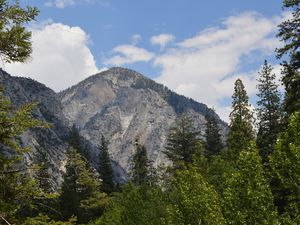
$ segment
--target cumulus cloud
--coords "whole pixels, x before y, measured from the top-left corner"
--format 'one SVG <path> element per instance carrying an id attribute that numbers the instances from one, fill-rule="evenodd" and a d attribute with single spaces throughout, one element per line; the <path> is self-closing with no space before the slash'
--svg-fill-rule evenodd
<path id="1" fill-rule="evenodd" d="M 80 81 L 88 76 L 98 72 L 94 58 L 88 46 L 89 38 L 87 34 L 79 27 L 72 27 L 59 23 L 51 23 L 49 24 L 45 24 L 32 28 L 32 35 L 33 51 L 31 59 L 26 63 L 20 63 L 6 64 L 5 69 L 13 75 L 20 76 L 30 77 L 40 82 L 45 84 L 56 91 L 60 91 Z"/>
<path id="2" fill-rule="evenodd" d="M 175 37 L 171 34 L 159 34 L 161 35 L 153 36 L 150 38 L 150 42 L 154 45 L 159 45 L 161 49 L 164 49 L 167 44 L 173 41 L 174 41 Z"/>
<path id="3" fill-rule="evenodd" d="M 266 18 L 254 12 L 248 12 L 238 15 L 229 17 L 223 21 L 221 27 L 216 27 L 205 30 L 190 38 L 177 43 L 175 47 L 167 50 L 154 59 L 154 65 L 161 68 L 161 75 L 155 80 L 164 84 L 179 93 L 193 98 L 198 101 L 203 102 L 216 109 L 224 120 L 228 120 L 229 107 L 223 104 L 222 99 L 231 97 L 233 90 L 233 86 L 234 82 L 238 77 L 242 79 L 249 95 L 255 93 L 257 71 L 244 72 L 238 71 L 243 64 L 242 61 L 246 59 L 257 60 L 258 57 L 262 64 L 264 58 L 269 54 L 274 54 L 274 49 L 279 46 L 279 42 L 276 38 L 275 35 L 280 18 Z"/>
<path id="4" fill-rule="evenodd" d="M 117 54 L 118 55 L 113 56 L 105 61 L 104 63 L 108 65 L 119 66 L 125 65 L 126 64 L 130 64 L 138 62 L 147 62 L 154 58 L 154 54 L 150 52 L 145 49 L 137 47 L 133 45 L 119 45 L 113 49 L 113 52 Z"/>
<path id="5" fill-rule="evenodd" d="M 76 4 L 80 4 L 87 3 L 91 4 L 92 3 L 98 3 L 102 5 L 102 6 L 106 6 L 110 4 L 101 0 L 50 0 L 45 3 L 46 6 L 51 7 L 64 8 L 68 6 L 72 6 Z"/>

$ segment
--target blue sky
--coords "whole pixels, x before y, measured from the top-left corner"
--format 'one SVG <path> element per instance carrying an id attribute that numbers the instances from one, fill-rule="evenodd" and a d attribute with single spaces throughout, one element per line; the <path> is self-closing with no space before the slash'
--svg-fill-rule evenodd
<path id="1" fill-rule="evenodd" d="M 225 1 L 217 0 L 204 1 L 194 0 L 154 0 L 150 1 L 132 0 L 49 0 L 42 1 L 32 0 L 23 0 L 22 4 L 36 6 L 41 10 L 36 22 L 28 25 L 33 33 L 33 53 L 31 59 L 25 64 L 12 64 L 3 65 L 6 70 L 14 75 L 30 77 L 44 83 L 56 91 L 60 91 L 97 72 L 113 66 L 121 66 L 133 69 L 167 86 L 177 92 L 214 107 L 225 121 L 229 112 L 234 80 L 238 77 L 243 79 L 249 95 L 254 98 L 257 73 L 265 58 L 273 64 L 275 74 L 280 72 L 279 62 L 274 57 L 274 49 L 281 45 L 276 37 L 277 25 L 289 15 L 282 12 L 282 0 L 229 0 Z"/>

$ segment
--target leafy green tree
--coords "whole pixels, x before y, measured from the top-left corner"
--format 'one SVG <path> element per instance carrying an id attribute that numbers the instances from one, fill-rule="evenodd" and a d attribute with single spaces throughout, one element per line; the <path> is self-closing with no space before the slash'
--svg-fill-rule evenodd
<path id="1" fill-rule="evenodd" d="M 78 222 L 82 223 L 86 223 L 91 219 L 101 215 L 102 210 L 103 212 L 103 207 L 107 201 L 106 194 L 100 192 L 100 181 L 96 180 L 93 175 L 91 171 L 87 168 L 87 164 L 80 154 L 74 149 L 70 148 L 67 153 L 68 159 L 66 165 L 66 172 L 63 177 L 64 181 L 62 185 L 62 190 L 60 198 L 61 211 L 65 219 L 69 219 L 73 215 L 78 218 Z"/>
<path id="2" fill-rule="evenodd" d="M 258 84 L 257 86 L 259 93 L 256 95 L 260 98 L 257 102 L 258 107 L 257 110 L 258 123 L 257 144 L 261 157 L 262 155 L 263 163 L 267 163 L 269 154 L 273 151 L 277 136 L 280 131 L 280 120 L 282 117 L 281 108 L 280 95 L 278 90 L 278 86 L 275 82 L 276 77 L 272 72 L 272 66 L 268 64 L 266 60 L 265 61 L 262 69 L 259 73 Z"/>
<path id="3" fill-rule="evenodd" d="M 17 213 L 20 208 L 31 203 L 33 196 L 37 194 L 38 191 L 34 181 L 30 177 L 28 174 L 28 168 L 24 162 L 23 154 L 31 149 L 21 146 L 18 136 L 27 130 L 34 127 L 46 127 L 46 124 L 38 120 L 33 118 L 32 113 L 37 104 L 24 104 L 19 108 L 15 108 L 9 100 L 4 97 L 2 89 L 0 91 L 0 216 L 9 220 Z"/>
<path id="4" fill-rule="evenodd" d="M 188 224 L 193 225 L 204 224 L 202 225 L 227 224 L 222 214 L 221 202 L 217 193 L 213 187 L 209 184 L 205 180 L 199 171 L 194 167 L 190 167 L 189 169 L 179 170 L 176 171 L 169 195 L 170 201 L 167 210 L 166 224 L 170 224 L 183 225 Z"/>
<path id="5" fill-rule="evenodd" d="M 199 149 L 200 140 L 199 139 L 199 133 L 196 129 L 191 118 L 187 114 L 183 114 L 176 122 L 175 126 L 172 127 L 167 138 L 167 143 L 165 147 L 165 151 L 164 152 L 168 158 L 172 161 L 175 168 L 179 166 L 182 163 L 189 164 L 193 162 L 193 157 L 198 153 Z"/>
<path id="6" fill-rule="evenodd" d="M 265 177 L 261 159 L 254 143 L 249 148 L 240 152 L 237 164 L 238 169 L 228 180 L 223 195 L 224 211 L 224 215 L 228 223 L 235 225 L 247 224 L 251 225 L 256 224 L 264 225 L 275 224 L 273 225 L 279 224 L 275 207 L 273 203 L 273 196 Z"/>
<path id="7" fill-rule="evenodd" d="M 300 65 L 300 50 L 299 52 L 300 44 L 299 40 L 300 34 L 300 29 L 299 31 L 300 23 L 300 0 L 283 0 L 283 8 L 286 9 L 292 10 L 292 17 L 282 22 L 279 26 L 279 31 L 277 35 L 280 39 L 280 40 L 284 42 L 284 46 L 278 49 L 277 50 L 277 58 L 283 58 L 283 56 L 287 56 L 282 64 L 284 68 L 282 72 L 283 76 L 282 80 L 285 87 L 285 97 L 284 102 L 285 110 L 289 116 L 294 112 L 300 110 L 300 71 L 299 73 Z"/>
<path id="8" fill-rule="evenodd" d="M 206 139 L 205 142 L 204 147 L 206 152 L 205 152 L 208 157 L 210 157 L 213 155 L 217 155 L 223 148 L 224 147 L 222 141 L 220 131 L 220 126 L 219 128 L 218 123 L 217 119 L 213 114 L 208 112 L 205 116 L 206 121 L 205 138 Z"/>
<path id="9" fill-rule="evenodd" d="M 149 184 L 150 179 L 149 172 L 150 165 L 147 154 L 147 151 L 144 145 L 137 144 L 136 152 L 135 153 L 133 157 L 132 164 L 132 182 L 137 185 L 144 185 Z"/>
<path id="10" fill-rule="evenodd" d="M 95 225 L 134 225 L 138 224 L 151 225 L 161 225 L 165 224 L 164 219 L 166 216 L 166 205 L 164 193 L 157 187 L 153 187 L 150 189 L 144 186 L 136 186 L 129 184 L 124 187 L 122 192 L 117 194 L 114 200 L 109 204 L 102 217 L 93 223 Z"/>
<path id="11" fill-rule="evenodd" d="M 104 192 L 108 193 L 112 193 L 114 190 L 114 185 L 113 180 L 114 176 L 112 168 L 111 162 L 108 151 L 108 143 L 103 135 L 101 137 L 101 143 L 99 147 L 100 152 L 99 153 L 99 170 L 100 178 L 102 179 L 102 183 L 101 190 Z"/>
<path id="12" fill-rule="evenodd" d="M 300 224 L 300 156 L 300 110 L 291 115 L 289 121 L 288 127 L 282 135 L 278 140 L 275 147 L 274 152 L 270 156 L 270 164 L 272 171 L 273 176 L 278 180 L 277 187 L 275 194 L 279 211 L 283 218 L 287 219 L 286 220 L 285 224 Z"/>
<path id="13" fill-rule="evenodd" d="M 25 29 L 25 24 L 35 19 L 39 12 L 37 8 L 28 6 L 23 8 L 20 5 L 19 1 L 15 1 L 11 4 L 12 1 L 4 0 L 0 0 L 0 58 L 6 62 L 24 62 L 30 55 L 32 51 L 31 44 L 31 32 Z"/>
<path id="14" fill-rule="evenodd" d="M 76 219 L 77 218 L 71 218 L 67 221 L 64 222 L 60 221 L 55 221 L 48 217 L 47 215 L 39 214 L 38 216 L 30 218 L 28 218 L 21 224 L 24 225 L 75 225 Z"/>
<path id="15" fill-rule="evenodd" d="M 249 98 L 241 79 L 237 79 L 235 83 L 232 105 L 232 111 L 230 114 L 230 129 L 228 134 L 228 138 L 227 142 L 230 154 L 231 159 L 235 160 L 238 158 L 240 151 L 247 149 L 250 143 L 254 139 L 253 122 L 253 114 L 250 109 Z"/>

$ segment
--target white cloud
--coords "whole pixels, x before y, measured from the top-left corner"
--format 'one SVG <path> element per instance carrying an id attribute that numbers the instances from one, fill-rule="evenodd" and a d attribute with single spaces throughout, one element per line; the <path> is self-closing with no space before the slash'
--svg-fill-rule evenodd
<path id="1" fill-rule="evenodd" d="M 103 6 L 105 6 L 109 5 L 109 3 L 102 0 L 50 0 L 45 3 L 45 4 L 47 7 L 51 7 L 64 8 L 68 6 L 72 6 L 76 4 L 80 4 L 87 3 L 91 4 L 92 3 L 98 3 Z"/>
<path id="2" fill-rule="evenodd" d="M 5 69 L 13 75 L 30 77 L 40 82 L 45 84 L 56 91 L 62 90 L 80 81 L 88 76 L 98 72 L 94 58 L 88 46 L 89 38 L 87 34 L 79 27 L 72 27 L 59 23 L 53 23 L 49 24 L 45 24 L 41 26 L 37 26 L 32 29 L 32 33 L 33 51 L 31 59 L 26 63 L 20 63 L 6 64 Z"/>
<path id="3" fill-rule="evenodd" d="M 154 65 L 162 69 L 160 76 L 155 80 L 164 84 L 179 93 L 193 98 L 198 101 L 205 103 L 212 107 L 214 107 L 224 120 L 228 120 L 229 107 L 223 104 L 222 99 L 232 97 L 234 81 L 239 77 L 243 80 L 248 94 L 251 95 L 255 93 L 257 71 L 240 73 L 239 68 L 247 62 L 242 62 L 245 58 L 262 64 L 265 57 L 274 53 L 274 49 L 280 44 L 275 35 L 280 18 L 266 18 L 254 12 L 247 12 L 239 15 L 229 17 L 223 21 L 222 26 L 208 29 L 203 31 L 191 38 L 181 41 L 173 48 L 166 51 L 154 60 Z"/>
<path id="4" fill-rule="evenodd" d="M 104 63 L 108 65 L 121 66 L 127 64 L 131 64 L 137 62 L 142 62 L 140 61 L 146 62 L 150 61 L 154 56 L 154 54 L 142 48 L 139 48 L 133 45 L 119 45 L 113 49 L 113 52 L 117 53 L 117 55 L 113 56 L 105 61 Z"/>
<path id="5" fill-rule="evenodd" d="M 171 34 L 159 34 L 161 35 L 153 36 L 150 38 L 150 42 L 154 45 L 159 45 L 161 49 L 164 49 L 167 44 L 173 41 L 174 41 L 175 37 Z"/>
<path id="6" fill-rule="evenodd" d="M 141 35 L 137 34 L 133 34 L 135 35 L 132 35 L 131 40 L 132 38 L 132 45 L 134 45 L 138 44 L 138 42 L 142 39 Z"/>

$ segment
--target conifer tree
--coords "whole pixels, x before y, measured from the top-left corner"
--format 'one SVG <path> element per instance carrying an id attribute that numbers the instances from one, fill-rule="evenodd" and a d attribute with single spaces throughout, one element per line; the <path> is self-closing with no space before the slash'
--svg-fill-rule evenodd
<path id="1" fill-rule="evenodd" d="M 283 58 L 283 56 L 287 56 L 282 64 L 284 68 L 282 71 L 283 76 L 282 80 L 285 87 L 285 92 L 284 107 L 287 115 L 291 115 L 294 112 L 300 110 L 300 48 L 300 41 L 299 43 L 300 31 L 299 29 L 300 25 L 300 0 L 283 0 L 283 8 L 287 9 L 292 11 L 292 17 L 282 22 L 279 26 L 279 32 L 277 35 L 280 39 L 280 40 L 284 42 L 284 46 L 278 49 L 277 50 L 277 58 Z"/>
<path id="2" fill-rule="evenodd" d="M 204 146 L 205 146 L 206 155 L 210 157 L 213 155 L 217 155 L 222 149 L 224 147 L 221 139 L 220 128 L 218 125 L 216 117 L 212 115 L 213 114 L 209 112 L 205 115 L 206 123 L 205 138 L 206 138 Z"/>
<path id="3" fill-rule="evenodd" d="M 274 191 L 276 203 L 280 214 L 282 215 L 283 220 L 283 224 L 300 224 L 300 155 L 300 110 L 290 116 L 289 123 L 285 131 L 278 140 L 274 150 L 270 157 L 269 163 L 271 168 L 272 175 L 277 181 L 276 186 Z"/>
<path id="4" fill-rule="evenodd" d="M 0 89 L 0 215 L 4 218 L 10 221 L 22 206 L 28 204 L 32 201 L 32 197 L 36 195 L 38 191 L 34 181 L 30 177 L 28 174 L 28 168 L 24 163 L 24 153 L 29 151 L 31 149 L 21 146 L 18 138 L 22 133 L 31 128 L 36 127 L 47 127 L 47 124 L 33 118 L 32 113 L 36 105 L 35 103 L 22 105 L 19 109 L 15 108 L 9 100 L 4 97 L 2 89 Z"/>
<path id="5" fill-rule="evenodd" d="M 73 214 L 78 218 L 78 222 L 82 223 L 87 222 L 91 219 L 96 216 L 100 216 L 103 209 L 103 205 L 106 200 L 106 195 L 100 192 L 100 181 L 94 178 L 93 174 L 87 167 L 86 162 L 78 152 L 74 149 L 70 148 L 67 154 L 68 158 L 66 166 L 66 171 L 63 177 L 64 181 L 62 185 L 62 189 L 61 193 L 60 200 L 61 211 L 65 219 L 69 219 Z"/>
<path id="6" fill-rule="evenodd" d="M 111 162 L 108 151 L 108 143 L 103 135 L 101 137 L 101 143 L 99 147 L 100 152 L 99 153 L 99 170 L 100 178 L 102 179 L 102 183 L 101 190 L 104 192 L 108 193 L 112 193 L 114 190 L 114 186 L 113 179 L 114 175 L 113 172 Z"/>
<path id="7" fill-rule="evenodd" d="M 39 148 L 35 154 L 35 160 L 38 167 L 36 173 L 35 171 L 34 177 L 37 181 L 39 188 L 45 193 L 51 193 L 53 192 L 53 188 L 51 182 L 51 176 L 49 172 L 49 170 L 51 166 L 49 157 L 46 152 L 44 148 L 41 148 L 40 150 Z"/>
<path id="8" fill-rule="evenodd" d="M 250 143 L 250 141 L 254 139 L 253 122 L 253 115 L 250 109 L 249 98 L 242 82 L 243 80 L 237 79 L 235 83 L 232 105 L 232 111 L 230 114 L 230 128 L 227 141 L 230 155 L 230 157 L 233 161 L 237 159 L 241 151 L 247 149 Z"/>
<path id="9" fill-rule="evenodd" d="M 199 133 L 196 129 L 191 118 L 186 114 L 182 114 L 180 118 L 177 119 L 175 126 L 172 127 L 167 138 L 167 143 L 165 147 L 165 151 L 164 152 L 168 158 L 172 161 L 174 166 L 178 168 L 178 165 L 182 163 L 189 164 L 193 162 L 193 157 L 198 153 L 199 149 L 200 140 L 199 139 Z"/>
<path id="10" fill-rule="evenodd" d="M 280 95 L 278 90 L 278 86 L 275 82 L 275 74 L 272 73 L 272 66 L 268 64 L 266 60 L 265 61 L 262 69 L 259 73 L 258 84 L 257 86 L 259 93 L 256 95 L 260 98 L 257 102 L 258 107 L 257 110 L 258 123 L 257 144 L 259 151 L 264 163 L 268 162 L 268 158 L 269 154 L 273 151 L 277 136 L 280 131 L 280 120 L 282 116 L 281 109 Z"/>
<path id="11" fill-rule="evenodd" d="M 150 180 L 149 173 L 149 169 L 150 165 L 147 154 L 147 151 L 144 145 L 137 144 L 136 152 L 135 153 L 133 157 L 132 166 L 132 180 L 134 184 L 139 185 L 148 185 Z"/>
<path id="12" fill-rule="evenodd" d="M 25 29 L 25 25 L 29 22 L 35 19 L 39 12 L 37 8 L 28 6 L 23 8 L 20 5 L 20 1 L 13 1 L 15 3 L 11 4 L 12 1 L 5 0 L 0 0 L 0 37 L 0 58 L 6 62 L 24 62 L 30 55 L 32 51 L 31 45 L 31 32 Z"/>
<path id="13" fill-rule="evenodd" d="M 225 191 L 223 195 L 224 203 L 224 215 L 228 223 L 228 224 L 237 225 L 243 224 L 248 225 L 258 224 L 262 225 L 279 224 L 275 207 L 273 203 L 273 195 L 265 177 L 261 159 L 254 143 L 249 146 L 249 148 L 240 152 L 237 164 L 238 169 L 231 177 L 227 178 Z"/>
<path id="14" fill-rule="evenodd" d="M 83 139 L 79 133 L 79 132 L 78 128 L 74 125 L 73 125 L 69 134 L 69 145 L 78 151 L 84 157 L 86 161 L 89 161 L 90 157 L 88 151 L 88 149 L 82 144 L 84 144 Z"/>

